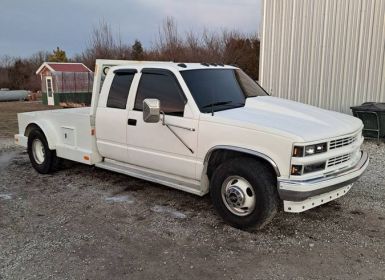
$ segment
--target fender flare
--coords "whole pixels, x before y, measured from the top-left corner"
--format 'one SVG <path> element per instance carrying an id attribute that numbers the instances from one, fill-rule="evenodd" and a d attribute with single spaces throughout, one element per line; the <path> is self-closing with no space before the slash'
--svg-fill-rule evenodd
<path id="1" fill-rule="evenodd" d="M 214 151 L 219 150 L 225 150 L 234 151 L 238 152 L 243 153 L 257 157 L 258 157 L 268 162 L 276 173 L 277 178 L 281 176 L 278 166 L 275 161 L 265 154 L 261 153 L 257 151 L 246 148 L 239 147 L 227 145 L 218 145 L 209 149 L 205 156 L 204 161 L 204 165 L 203 172 L 202 176 L 206 174 L 209 161 L 211 156 Z"/>
<path id="2" fill-rule="evenodd" d="M 205 156 L 203 164 L 203 168 L 201 176 L 201 190 L 203 194 L 205 194 L 209 192 L 209 180 L 207 174 L 208 163 L 213 152 L 217 150 L 226 150 L 239 152 L 254 156 L 264 160 L 268 162 L 276 173 L 277 178 L 281 176 L 278 166 L 275 162 L 275 161 L 265 154 L 259 152 L 251 149 L 234 146 L 228 145 L 218 145 L 209 149 Z"/>
<path id="3" fill-rule="evenodd" d="M 49 122 L 38 120 L 40 121 L 35 121 L 28 124 L 25 129 L 24 134 L 27 138 L 29 133 L 34 127 L 35 127 L 39 128 L 44 134 L 46 138 L 48 143 L 49 149 L 54 150 L 56 149 L 57 140 L 59 139 L 55 129 L 54 128 Z"/>

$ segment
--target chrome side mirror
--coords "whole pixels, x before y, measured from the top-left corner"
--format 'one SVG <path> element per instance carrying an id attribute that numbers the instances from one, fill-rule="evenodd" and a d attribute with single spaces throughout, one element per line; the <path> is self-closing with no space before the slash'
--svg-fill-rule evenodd
<path id="1" fill-rule="evenodd" d="M 154 99 L 148 98 L 143 101 L 143 118 L 144 122 L 149 123 L 155 123 L 159 122 L 160 118 L 160 102 L 158 99 Z"/>

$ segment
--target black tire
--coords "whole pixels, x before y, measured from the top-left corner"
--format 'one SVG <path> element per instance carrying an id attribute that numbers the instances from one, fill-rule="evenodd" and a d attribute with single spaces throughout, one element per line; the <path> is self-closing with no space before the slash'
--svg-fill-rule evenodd
<path id="1" fill-rule="evenodd" d="M 276 183 L 276 179 L 268 167 L 256 160 L 251 158 L 234 158 L 223 163 L 217 167 L 212 176 L 210 184 L 210 194 L 214 207 L 220 216 L 228 223 L 234 227 L 244 229 L 253 227 L 260 229 L 265 225 L 272 220 L 276 213 L 278 208 L 279 202 Z M 248 182 L 252 190 L 251 194 L 248 186 L 245 196 L 249 195 L 255 202 L 253 210 L 245 210 L 246 214 L 241 215 L 235 214 L 229 210 L 229 204 L 222 194 L 222 185 L 227 182 L 235 176 L 240 177 Z M 230 182 L 236 187 L 237 181 Z"/>
<path id="2" fill-rule="evenodd" d="M 52 172 L 58 170 L 60 163 L 60 159 L 56 155 L 56 150 L 50 150 L 45 136 L 43 132 L 39 129 L 35 129 L 30 132 L 28 139 L 28 153 L 31 163 L 35 170 L 42 174 L 47 174 Z M 33 144 L 35 140 L 41 142 L 44 155 L 44 159 L 39 162 L 34 154 L 33 148 Z"/>

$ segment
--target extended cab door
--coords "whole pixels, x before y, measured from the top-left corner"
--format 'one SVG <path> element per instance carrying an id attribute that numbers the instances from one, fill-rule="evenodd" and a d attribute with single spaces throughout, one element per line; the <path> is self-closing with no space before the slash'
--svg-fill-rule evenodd
<path id="1" fill-rule="evenodd" d="M 120 69 L 114 71 L 113 75 L 109 75 L 104 82 L 102 91 L 99 100 L 96 115 L 96 132 L 97 146 L 100 154 L 104 157 L 124 162 L 128 162 L 127 145 L 126 138 L 128 113 L 127 102 L 130 91 L 131 85 L 137 70 L 133 69 Z"/>
<path id="2" fill-rule="evenodd" d="M 129 109 L 127 132 L 127 143 L 130 163 L 147 168 L 188 178 L 195 179 L 197 139 L 198 120 L 194 118 L 190 107 L 179 83 L 176 77 L 171 71 L 163 69 L 146 68 L 141 70 L 141 76 L 137 88 L 135 99 L 133 99 Z M 171 127 L 175 134 L 166 126 L 163 125 L 161 120 L 159 123 L 145 123 L 143 120 L 143 100 L 147 98 L 155 98 L 160 100 L 161 109 L 165 114 L 165 122 L 171 125 L 176 125 Z"/>

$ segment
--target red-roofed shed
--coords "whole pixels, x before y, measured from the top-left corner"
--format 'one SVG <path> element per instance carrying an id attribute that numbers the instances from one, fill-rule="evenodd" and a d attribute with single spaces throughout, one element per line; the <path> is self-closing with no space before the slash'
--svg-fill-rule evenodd
<path id="1" fill-rule="evenodd" d="M 41 76 L 43 103 L 50 105 L 58 105 L 70 107 L 79 106 L 86 106 L 90 105 L 92 93 L 93 72 L 82 63 L 68 63 L 44 62 L 35 73 Z"/>

